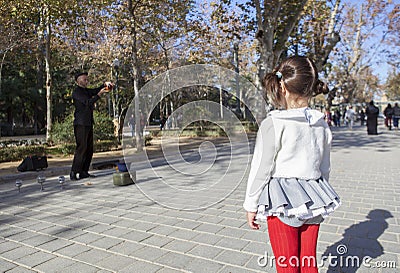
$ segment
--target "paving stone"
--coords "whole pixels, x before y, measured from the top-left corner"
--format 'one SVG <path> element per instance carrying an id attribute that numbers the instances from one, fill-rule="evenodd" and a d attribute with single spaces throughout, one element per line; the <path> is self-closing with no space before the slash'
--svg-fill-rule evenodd
<path id="1" fill-rule="evenodd" d="M 198 222 L 203 223 L 207 223 L 218 224 L 225 219 L 222 218 L 214 215 L 205 215 L 198 219 Z"/>
<path id="2" fill-rule="evenodd" d="M 106 251 L 94 249 L 90 249 L 89 251 L 83 252 L 75 256 L 74 259 L 76 259 L 80 261 L 89 263 L 90 264 L 95 264 L 100 261 L 111 255 L 111 253 L 106 252 Z"/>
<path id="3" fill-rule="evenodd" d="M 266 243 L 260 242 L 249 242 L 249 244 L 248 244 L 242 249 L 244 252 L 248 252 L 252 253 L 256 255 L 262 255 L 264 252 L 269 250 L 268 246 Z"/>
<path id="4" fill-rule="evenodd" d="M 131 241 L 140 242 L 152 236 L 152 234 L 139 231 L 131 231 L 131 232 L 121 235 L 120 238 L 126 239 Z"/>
<path id="5" fill-rule="evenodd" d="M 223 229 L 223 226 L 216 225 L 210 224 L 202 224 L 194 229 L 197 231 L 200 231 L 215 234 L 219 232 L 219 231 Z"/>
<path id="6" fill-rule="evenodd" d="M 247 269 L 240 267 L 236 267 L 228 265 L 226 265 L 218 272 L 221 273 L 247 273 L 252 272 L 254 271 L 249 271 L 249 269 Z M 271 273 L 275 272 L 275 270 L 271 271 L 267 271 L 263 270 L 258 272 L 271 272 Z"/>
<path id="7" fill-rule="evenodd" d="M 3 272 L 5 272 L 12 269 L 13 268 L 17 267 L 17 265 L 8 261 L 5 260 L 0 257 L 0 270 Z"/>
<path id="8" fill-rule="evenodd" d="M 20 264 L 22 264 L 32 268 L 36 266 L 52 259 L 56 257 L 55 255 L 44 252 L 39 251 L 37 252 L 36 252 L 27 256 L 17 259 L 15 260 Z"/>
<path id="9" fill-rule="evenodd" d="M 107 224 L 95 224 L 83 229 L 86 231 L 94 233 L 101 233 L 107 230 L 112 229 L 112 226 Z"/>
<path id="10" fill-rule="evenodd" d="M 158 273 L 179 273 L 183 272 L 181 270 L 177 270 L 165 267 L 161 268 L 161 269 L 156 272 Z"/>
<path id="11" fill-rule="evenodd" d="M 90 250 L 91 248 L 87 246 L 75 243 L 71 244 L 62 248 L 55 250 L 55 252 L 68 257 L 73 257 L 82 253 Z"/>
<path id="12" fill-rule="evenodd" d="M 38 246 L 56 239 L 55 237 L 47 235 L 39 234 L 37 235 L 21 241 L 23 242 L 23 243 L 34 247 Z"/>
<path id="13" fill-rule="evenodd" d="M 181 239 L 186 240 L 190 240 L 197 235 L 197 233 L 192 231 L 179 229 L 169 234 L 168 237 Z"/>
<path id="14" fill-rule="evenodd" d="M 188 256 L 182 255 L 184 254 L 172 253 L 170 252 L 163 256 L 158 259 L 157 260 L 158 263 L 168 266 L 172 267 L 174 269 L 184 269 L 187 264 L 188 264 L 195 259 L 193 258 Z"/>
<path id="15" fill-rule="evenodd" d="M 4 238 L 6 238 L 13 235 L 20 233 L 25 232 L 25 230 L 21 228 L 8 226 L 7 225 L 4 225 L 0 226 L 0 236 Z"/>
<path id="16" fill-rule="evenodd" d="M 69 273 L 83 272 L 85 273 L 98 272 L 99 270 L 99 268 L 94 266 L 79 262 L 76 262 L 69 266 L 66 266 L 68 267 L 62 269 L 62 272 Z"/>
<path id="17" fill-rule="evenodd" d="M 250 230 L 250 228 L 246 228 L 244 229 L 245 233 L 241 236 L 241 239 L 252 241 L 263 241 L 267 242 L 268 240 L 268 234 L 262 230 Z"/>
<path id="18" fill-rule="evenodd" d="M 75 261 L 68 259 L 60 257 L 56 257 L 56 258 L 50 260 L 38 265 L 34 267 L 33 266 L 33 270 L 36 270 L 48 273 L 57 272 L 61 271 L 61 269 L 65 268 L 75 263 Z"/>
<path id="19" fill-rule="evenodd" d="M 132 227 L 132 229 L 141 231 L 145 232 L 150 230 L 156 226 L 152 223 L 140 222 L 136 224 Z"/>
<path id="20" fill-rule="evenodd" d="M 85 233 L 81 235 L 73 238 L 72 240 L 75 242 L 77 242 L 85 244 L 90 244 L 94 242 L 105 237 L 103 236 L 92 233 Z"/>
<path id="21" fill-rule="evenodd" d="M 189 251 L 188 253 L 192 255 L 209 259 L 213 259 L 215 257 L 223 251 L 223 249 L 218 248 L 210 246 L 200 245 L 198 245 Z"/>
<path id="22" fill-rule="evenodd" d="M 74 239 L 76 238 L 84 235 L 88 233 L 81 230 L 73 229 L 65 227 L 64 229 L 59 230 L 59 232 L 55 235 L 58 237 L 66 239 Z"/>
<path id="23" fill-rule="evenodd" d="M 127 273 L 138 272 L 155 273 L 155 272 L 159 273 L 164 272 L 164 271 L 159 271 L 163 268 L 159 266 L 148 262 L 139 261 L 135 261 L 135 262 L 124 268 L 120 270 L 119 269 L 119 273 Z M 169 271 L 165 271 L 166 272 L 164 273 L 168 272 Z M 179 271 L 174 271 L 177 272 Z"/>
<path id="24" fill-rule="evenodd" d="M 0 254 L 2 254 L 2 253 L 10 251 L 16 248 L 18 248 L 23 245 L 10 241 L 7 241 L 0 243 Z"/>
<path id="25" fill-rule="evenodd" d="M 9 273 L 29 273 L 38 272 L 36 271 L 35 271 L 25 268 L 21 266 L 18 266 L 6 272 Z"/>
<path id="26" fill-rule="evenodd" d="M 144 247 L 139 249 L 135 251 L 130 254 L 132 257 L 149 261 L 158 261 L 162 257 L 167 254 L 170 253 L 169 251 L 164 249 L 160 249 L 155 247 L 144 246 Z"/>
<path id="27" fill-rule="evenodd" d="M 210 245 L 214 245 L 224 237 L 222 236 L 211 234 L 201 233 L 191 239 L 191 241 L 198 242 L 204 244 Z"/>
<path id="28" fill-rule="evenodd" d="M 192 230 L 199 226 L 201 223 L 201 222 L 189 220 L 184 220 L 186 221 L 182 221 L 175 224 L 174 226 L 181 228 Z"/>
<path id="29" fill-rule="evenodd" d="M 51 252 L 53 252 L 57 250 L 73 244 L 73 242 L 68 241 L 64 239 L 60 239 L 58 238 L 56 239 L 40 245 L 39 244 L 38 248 Z"/>
<path id="30" fill-rule="evenodd" d="M 234 265 L 244 266 L 252 257 L 252 255 L 242 253 L 235 251 L 228 250 L 224 250 L 223 252 L 216 257 L 215 256 L 215 260 L 220 262 L 229 264 Z"/>
<path id="31" fill-rule="evenodd" d="M 213 272 L 219 272 L 219 270 L 223 268 L 224 264 L 213 261 L 200 259 L 193 259 L 195 260 L 191 260 L 185 267 L 185 270 L 187 270 L 191 272 L 197 272 L 201 273 L 202 272 L 206 273 Z"/>
<path id="32" fill-rule="evenodd" d="M 38 250 L 35 249 L 30 247 L 25 246 L 21 246 L 19 247 L 3 253 L 2 252 L 1 257 L 11 260 L 15 260 L 29 255 L 34 253 L 38 251 Z"/>
<path id="33" fill-rule="evenodd" d="M 29 225 L 29 229 L 35 231 L 40 231 L 44 229 L 51 228 L 49 227 L 54 227 L 55 225 L 51 223 L 40 222 L 34 225 Z"/>
<path id="34" fill-rule="evenodd" d="M 132 258 L 116 255 L 112 255 L 103 259 L 99 262 L 96 264 L 104 268 L 111 270 L 115 272 L 118 272 L 129 265 L 133 264 L 136 260 L 132 259 Z"/>
<path id="35" fill-rule="evenodd" d="M 126 228 L 130 228 L 134 226 L 137 222 L 133 220 L 124 218 L 125 219 L 123 219 L 112 224 L 113 228 L 115 226 L 117 228 L 125 227 Z"/>
<path id="36" fill-rule="evenodd" d="M 217 233 L 219 235 L 236 238 L 240 238 L 246 233 L 246 229 L 244 228 L 239 229 L 239 228 L 224 227 L 224 228 Z"/>
<path id="37" fill-rule="evenodd" d="M 25 231 L 7 237 L 8 240 L 19 241 L 23 241 L 37 236 L 37 233 L 30 231 Z"/>
<path id="38" fill-rule="evenodd" d="M 129 242 L 125 241 L 121 243 L 110 248 L 109 251 L 125 255 L 130 255 L 135 252 L 144 247 L 146 247 L 142 244 L 141 244 L 134 242 Z"/>
<path id="39" fill-rule="evenodd" d="M 174 240 L 171 238 L 166 237 L 157 235 L 152 235 L 151 237 L 147 238 L 146 239 L 142 241 L 142 243 L 147 245 L 159 247 L 163 247 L 164 246 L 170 242 Z"/>
<path id="40" fill-rule="evenodd" d="M 105 237 L 90 243 L 91 246 L 94 246 L 103 249 L 108 249 L 113 247 L 123 242 L 123 240 L 114 238 Z"/>
<path id="41" fill-rule="evenodd" d="M 237 250 L 242 250 L 245 246 L 249 244 L 249 241 L 238 239 L 226 237 L 225 237 L 216 243 L 216 246 L 219 246 L 225 248 Z"/>
<path id="42" fill-rule="evenodd" d="M 174 227 L 170 226 L 156 226 L 150 230 L 149 231 L 149 232 L 154 233 L 161 235 L 169 235 L 177 231 L 178 229 Z"/>
<path id="43" fill-rule="evenodd" d="M 184 253 L 189 251 L 194 248 L 198 244 L 191 242 L 179 240 L 174 240 L 169 243 L 163 246 L 164 249 L 170 250 L 178 252 L 182 252 Z"/>

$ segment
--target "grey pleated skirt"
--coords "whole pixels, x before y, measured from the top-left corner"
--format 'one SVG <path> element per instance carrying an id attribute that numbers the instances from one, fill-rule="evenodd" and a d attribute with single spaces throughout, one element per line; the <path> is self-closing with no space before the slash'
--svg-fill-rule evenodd
<path id="1" fill-rule="evenodd" d="M 329 182 L 321 178 L 314 180 L 310 180 L 294 178 L 277 178 L 273 177 L 263 190 L 258 203 L 257 219 L 264 220 L 269 216 L 277 216 L 283 222 L 292 226 L 300 226 L 303 224 L 316 224 L 320 222 L 339 207 L 341 203 L 338 195 L 329 183 Z"/>

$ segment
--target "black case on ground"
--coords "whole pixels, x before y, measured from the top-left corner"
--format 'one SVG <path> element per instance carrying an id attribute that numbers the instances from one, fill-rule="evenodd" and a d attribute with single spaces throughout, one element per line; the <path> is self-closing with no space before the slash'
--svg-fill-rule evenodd
<path id="1" fill-rule="evenodd" d="M 36 171 L 44 169 L 48 167 L 47 158 L 46 156 L 42 156 L 32 155 L 34 156 L 29 156 L 25 158 L 22 162 L 17 168 L 17 170 L 21 172 L 28 171 Z"/>

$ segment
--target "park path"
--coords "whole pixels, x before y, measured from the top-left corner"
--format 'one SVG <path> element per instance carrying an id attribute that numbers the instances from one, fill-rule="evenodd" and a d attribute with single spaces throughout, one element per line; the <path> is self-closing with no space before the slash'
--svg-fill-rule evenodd
<path id="1" fill-rule="evenodd" d="M 181 211 L 165 206 L 161 206 L 149 199 L 134 185 L 123 187 L 112 186 L 112 170 L 96 171 L 97 177 L 67 184 L 62 191 L 56 177 L 48 177 L 43 192 L 35 180 L 25 180 L 20 194 L 15 187 L 15 181 L 0 183 L 0 272 L 216 272 L 275 272 L 274 268 L 267 262 L 272 254 L 266 233 L 266 224 L 258 231 L 249 230 L 242 207 L 246 178 L 242 181 L 234 191 L 220 202 L 204 209 L 192 211 Z M 320 272 L 398 272 L 400 267 L 400 131 L 388 131 L 380 127 L 381 135 L 367 137 L 366 128 L 356 127 L 352 130 L 333 128 L 332 167 L 331 182 L 341 197 L 343 205 L 321 225 L 318 247 L 318 260 L 325 256 L 336 256 L 330 266 L 326 260 L 321 266 Z M 151 169 L 144 169 L 137 172 L 138 179 L 154 176 Z M 166 166 L 161 164 L 153 169 L 160 170 Z"/>

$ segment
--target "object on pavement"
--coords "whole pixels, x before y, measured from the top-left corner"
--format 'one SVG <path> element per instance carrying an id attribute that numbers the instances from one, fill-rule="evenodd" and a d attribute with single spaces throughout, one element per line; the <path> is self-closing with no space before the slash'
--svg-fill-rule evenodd
<path id="1" fill-rule="evenodd" d="M 46 156 L 41 156 L 33 155 L 25 158 L 22 162 L 17 168 L 17 170 L 21 172 L 30 171 L 36 171 L 44 169 L 48 167 L 47 158 Z"/>
<path id="2" fill-rule="evenodd" d="M 113 184 L 117 186 L 123 186 L 127 185 L 134 184 L 136 180 L 136 172 L 134 172 L 132 178 L 129 172 L 117 172 L 113 174 Z"/>

